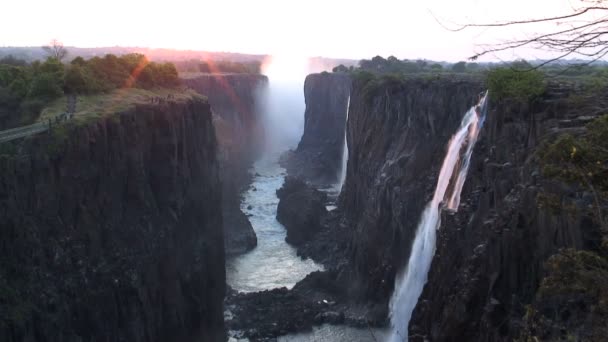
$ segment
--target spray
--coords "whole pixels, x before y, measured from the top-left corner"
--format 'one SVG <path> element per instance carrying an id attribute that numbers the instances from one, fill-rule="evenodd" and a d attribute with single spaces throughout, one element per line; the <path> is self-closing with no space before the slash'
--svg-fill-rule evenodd
<path id="1" fill-rule="evenodd" d="M 267 59 L 262 66 L 262 71 L 269 79 L 269 86 L 261 91 L 259 103 L 263 106 L 260 111 L 263 115 L 263 124 L 266 136 L 266 152 L 277 153 L 291 148 L 295 148 L 303 133 L 305 104 L 303 91 L 304 83 L 308 67 L 308 60 L 304 57 L 285 55 L 278 55 Z"/>
<path id="2" fill-rule="evenodd" d="M 440 225 L 440 215 L 443 205 L 446 209 L 457 211 L 460 200 L 460 196 L 467 173 L 473 149 L 478 137 L 479 131 L 485 117 L 487 97 L 487 91 L 480 99 L 477 105 L 473 106 L 465 115 L 458 130 L 451 139 L 442 165 L 433 199 L 427 205 L 423 213 L 417 229 L 408 263 L 404 272 L 397 276 L 394 292 L 390 302 L 391 330 L 388 341 L 393 342 L 408 341 L 408 328 L 411 315 L 426 282 L 429 269 L 435 252 L 436 232 Z"/>
<path id="3" fill-rule="evenodd" d="M 348 97 L 346 111 L 346 116 L 344 128 L 344 134 L 343 151 L 341 164 L 341 168 L 339 178 L 338 189 L 340 192 L 342 188 L 345 181 L 347 170 L 348 155 L 347 134 L 347 126 L 349 114 L 350 106 L 350 94 Z"/>

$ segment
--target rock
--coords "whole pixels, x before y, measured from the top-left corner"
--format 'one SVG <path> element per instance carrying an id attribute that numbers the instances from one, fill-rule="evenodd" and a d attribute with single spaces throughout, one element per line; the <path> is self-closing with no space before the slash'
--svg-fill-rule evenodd
<path id="1" fill-rule="evenodd" d="M 327 195 L 309 186 L 304 182 L 296 178 L 291 177 L 287 177 L 282 187 L 276 192 L 279 198 L 279 202 L 277 210 L 277 220 L 284 225 L 287 231 L 286 241 L 291 244 L 295 245 L 299 245 L 311 239 L 322 227 L 321 222 L 327 213 L 325 203 L 327 200 Z"/>
<path id="2" fill-rule="evenodd" d="M 327 311 L 329 312 L 324 312 L 317 314 L 314 318 L 315 323 L 318 324 L 335 324 L 333 325 L 345 323 L 344 322 L 344 314 L 341 312 Z"/>
<path id="3" fill-rule="evenodd" d="M 223 302 L 225 287 L 225 272 L 220 181 L 216 156 L 217 146 L 210 107 L 204 100 L 191 99 L 160 105 L 138 105 L 119 114 L 103 116 L 64 126 L 61 132 L 36 135 L 24 140 L 17 155 L 0 157 L 0 233 L 2 266 L 0 270 L 0 340 L 9 342 L 26 341 L 224 341 Z"/>
<path id="4" fill-rule="evenodd" d="M 348 101 L 352 82 L 348 74 L 329 73 L 310 74 L 305 79 L 304 92 L 306 105 L 304 134 L 296 150 L 287 154 L 281 159 L 281 163 L 287 170 L 289 175 L 306 180 L 316 185 L 336 184 L 340 175 L 345 135 L 345 127 Z"/>
<path id="5" fill-rule="evenodd" d="M 412 78 L 397 82 L 381 84 L 372 89 L 360 80 L 353 81 L 348 127 L 349 148 L 348 173 L 339 198 L 338 208 L 342 210 L 345 221 L 351 224 L 349 242 L 351 272 L 347 273 L 356 298 L 383 306 L 387 312 L 388 303 L 393 291 L 395 274 L 406 265 L 414 235 L 423 210 L 432 197 L 448 141 L 459 125 L 464 114 L 477 99 L 477 94 L 483 90 L 481 82 L 474 78 L 431 80 Z"/>
<path id="6" fill-rule="evenodd" d="M 474 204 L 443 221 L 437 239 L 437 248 L 424 290 L 419 300 L 431 303 L 425 308 L 416 306 L 409 327 L 416 325 L 419 332 L 434 341 L 462 340 L 479 341 L 485 340 L 504 341 L 534 339 L 557 340 L 572 336 L 573 340 L 595 340 L 577 332 L 601 331 L 605 326 L 584 323 L 568 326 L 562 322 L 554 325 L 563 329 L 557 334 L 541 331 L 540 327 L 547 323 L 547 317 L 557 317 L 558 305 L 553 306 L 549 316 L 541 318 L 534 314 L 534 302 L 545 271 L 544 263 L 562 248 L 589 249 L 597 248 L 592 236 L 598 236 L 598 227 L 582 207 L 584 194 L 579 187 L 557 180 L 544 178 L 542 165 L 537 157 L 541 141 L 554 138 L 557 133 L 554 128 L 568 118 L 572 110 L 582 111 L 605 107 L 608 101 L 605 95 L 571 109 L 561 94 L 567 86 L 559 85 L 559 94 L 554 91 L 550 82 L 548 92 L 530 108 L 491 104 L 478 145 L 474 150 L 466 183 L 460 199 Z M 577 293 L 562 291 L 558 297 L 564 301 L 558 306 L 567 307 L 566 300 L 577 297 Z M 530 329 L 522 338 L 523 319 L 530 319 Z M 490 156 L 497 167 L 482 164 Z M 576 317 L 588 317 L 586 313 L 579 312 Z M 569 134 L 581 134 L 570 129 Z M 546 304 L 541 300 L 538 307 Z M 476 188 L 482 192 L 473 193 Z"/>
<path id="7" fill-rule="evenodd" d="M 222 192 L 225 233 L 224 234 L 227 255 L 239 254 L 252 249 L 257 245 L 257 238 L 247 216 L 241 211 L 240 200 L 241 193 L 247 188 L 251 181 L 251 176 L 247 170 L 261 153 L 263 142 L 263 131 L 260 112 L 258 111 L 257 98 L 260 89 L 267 87 L 268 79 L 265 75 L 239 74 L 223 75 L 219 77 L 215 75 L 202 74 L 196 77 L 182 79 L 183 83 L 206 97 L 211 105 L 214 116 L 213 121 L 218 140 L 219 150 L 218 157 L 220 164 L 220 175 L 223 186 Z"/>

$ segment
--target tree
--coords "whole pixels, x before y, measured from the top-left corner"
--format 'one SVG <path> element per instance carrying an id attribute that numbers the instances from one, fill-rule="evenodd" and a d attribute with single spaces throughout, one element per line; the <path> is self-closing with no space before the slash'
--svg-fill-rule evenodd
<path id="1" fill-rule="evenodd" d="M 536 33 L 522 39 L 512 39 L 505 42 L 484 47 L 481 51 L 470 57 L 471 61 L 485 55 L 519 48 L 528 47 L 546 50 L 557 54 L 556 56 L 536 66 L 537 68 L 557 60 L 570 57 L 581 57 L 590 60 L 589 64 L 600 59 L 608 54 L 608 31 L 606 27 L 608 23 L 608 11 L 607 0 L 582 0 L 582 7 L 574 8 L 572 12 L 562 15 L 525 20 L 518 20 L 489 23 L 463 25 L 451 31 L 459 31 L 469 28 L 492 28 L 514 26 L 529 26 L 539 23 L 553 23 L 560 28 L 548 33 Z"/>
<path id="2" fill-rule="evenodd" d="M 487 81 L 490 92 L 493 98 L 500 102 L 506 99 L 510 99 L 522 105 L 528 104 L 536 98 L 543 94 L 545 90 L 545 86 L 543 74 L 537 70 L 530 70 L 532 66 L 523 61 L 518 61 L 507 67 L 503 67 L 492 69 L 488 74 Z"/>
<path id="3" fill-rule="evenodd" d="M 10 54 L 0 59 L 0 64 L 3 64 L 15 66 L 26 66 L 27 64 L 27 62 L 25 60 L 19 59 Z"/>
<path id="4" fill-rule="evenodd" d="M 461 73 L 466 72 L 466 62 L 462 61 L 455 63 L 452 67 L 452 71 L 454 72 Z"/>
<path id="5" fill-rule="evenodd" d="M 62 60 L 67 56 L 68 52 L 67 50 L 62 43 L 55 39 L 53 39 L 48 46 L 44 46 L 42 47 L 47 53 L 49 57 L 51 57 L 55 58 L 60 61 Z"/>
<path id="6" fill-rule="evenodd" d="M 337 73 L 344 73 L 349 71 L 349 69 L 345 66 L 342 64 L 340 64 L 332 69 L 332 72 Z"/>
<path id="7" fill-rule="evenodd" d="M 435 63 L 431 65 L 430 64 L 430 69 L 434 71 L 439 71 L 443 70 L 443 68 L 441 64 Z"/>

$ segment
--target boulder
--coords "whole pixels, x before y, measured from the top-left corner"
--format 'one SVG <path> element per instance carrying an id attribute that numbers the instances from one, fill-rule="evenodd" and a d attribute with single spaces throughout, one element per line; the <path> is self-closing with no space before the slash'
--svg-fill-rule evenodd
<path id="1" fill-rule="evenodd" d="M 277 195 L 280 199 L 277 210 L 277 220 L 284 225 L 287 231 L 286 242 L 295 245 L 299 245 L 311 239 L 322 227 L 321 223 L 322 219 L 327 213 L 325 206 L 327 199 L 327 195 L 311 187 L 301 180 L 293 177 L 287 177 L 281 189 L 277 190 Z"/>

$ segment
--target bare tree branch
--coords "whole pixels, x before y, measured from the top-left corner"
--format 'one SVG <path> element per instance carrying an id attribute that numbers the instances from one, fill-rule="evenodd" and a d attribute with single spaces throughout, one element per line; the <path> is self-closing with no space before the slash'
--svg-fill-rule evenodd
<path id="1" fill-rule="evenodd" d="M 42 48 L 46 51 L 49 56 L 50 57 L 55 58 L 61 61 L 62 60 L 67 56 L 68 52 L 67 50 L 61 42 L 56 39 L 53 39 L 48 46 L 43 46 Z"/>
<path id="2" fill-rule="evenodd" d="M 496 23 L 472 24 L 467 24 L 455 29 L 451 29 L 451 31 L 457 32 L 468 28 L 477 27 L 487 28 L 488 27 L 502 27 L 523 24 L 528 24 L 554 21 L 573 18 L 577 17 L 589 12 L 596 10 L 604 11 L 608 11 L 608 7 L 600 6 L 590 6 L 592 7 L 587 7 L 574 13 L 566 15 L 552 17 L 548 17 L 537 19 L 533 19 L 517 21 L 508 21 Z"/>
<path id="3" fill-rule="evenodd" d="M 552 52 L 558 55 L 542 63 L 537 68 L 567 57 L 578 56 L 586 58 L 591 58 L 593 62 L 605 56 L 608 43 L 608 6 L 603 6 L 606 0 L 586 1 L 588 6 L 578 9 L 573 9 L 573 13 L 544 18 L 517 20 L 478 24 L 472 23 L 453 28 L 446 27 L 436 17 L 435 19 L 447 29 L 455 32 L 470 28 L 493 28 L 532 24 L 547 22 L 567 26 L 548 33 L 537 33 L 528 38 L 508 40 L 504 42 L 486 46 L 479 52 L 470 57 L 471 61 L 483 56 L 526 47 Z M 591 14 L 597 14 L 590 18 Z"/>

